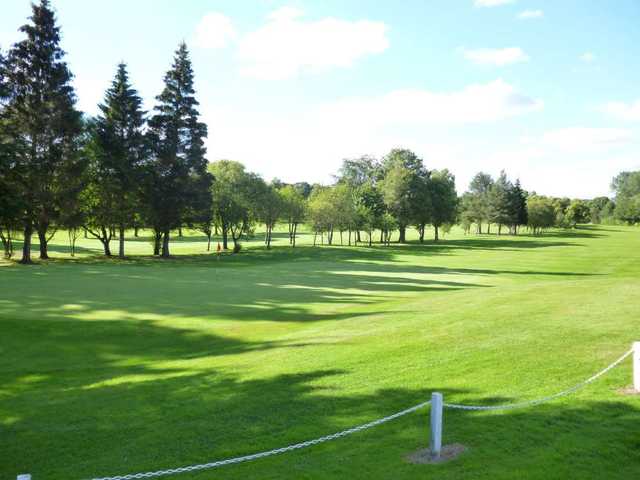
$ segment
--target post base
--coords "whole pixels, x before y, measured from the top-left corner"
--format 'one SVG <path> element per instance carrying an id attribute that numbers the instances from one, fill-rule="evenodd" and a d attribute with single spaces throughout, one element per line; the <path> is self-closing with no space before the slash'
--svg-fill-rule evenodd
<path id="1" fill-rule="evenodd" d="M 450 461 L 456 458 L 466 451 L 468 449 L 464 445 L 455 443 L 457 444 L 446 445 L 442 447 L 439 457 L 435 458 L 430 449 L 421 449 L 406 456 L 406 461 L 415 464 L 436 464 Z"/>

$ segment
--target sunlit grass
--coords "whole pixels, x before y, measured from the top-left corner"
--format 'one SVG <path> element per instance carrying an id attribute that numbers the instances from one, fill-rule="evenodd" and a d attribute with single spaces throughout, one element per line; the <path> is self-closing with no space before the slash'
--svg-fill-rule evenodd
<path id="1" fill-rule="evenodd" d="M 160 469 L 268 449 L 319 436 L 399 410 L 428 398 L 434 388 L 445 393 L 445 400 L 483 404 L 524 400 L 556 392 L 581 381 L 616 358 L 640 337 L 640 230 L 622 227 L 583 227 L 575 231 L 553 231 L 542 237 L 465 236 L 456 230 L 439 244 L 314 248 L 307 233 L 292 250 L 283 235 L 276 238 L 274 250 L 267 252 L 257 237 L 238 255 L 206 254 L 206 239 L 194 231 L 173 243 L 171 261 L 152 258 L 148 239 L 127 239 L 128 260 L 102 259 L 98 241 L 80 239 L 77 259 L 69 259 L 63 231 L 52 241 L 52 260 L 28 268 L 5 262 L 0 272 L 0 478 L 14 478 L 19 472 L 31 472 L 35 479 L 70 479 Z M 573 397 L 544 406 L 506 413 L 446 412 L 445 443 L 460 442 L 470 450 L 455 462 L 435 467 L 406 464 L 404 455 L 427 444 L 427 410 L 336 442 L 248 464 L 177 477 L 187 479 L 230 478 L 582 478 L 633 478 L 640 475 L 640 398 L 616 393 L 632 381 L 629 361 Z"/>

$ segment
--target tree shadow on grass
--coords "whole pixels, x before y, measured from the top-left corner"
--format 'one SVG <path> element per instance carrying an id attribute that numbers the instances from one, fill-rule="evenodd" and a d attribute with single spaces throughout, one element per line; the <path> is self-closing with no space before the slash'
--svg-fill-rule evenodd
<path id="1" fill-rule="evenodd" d="M 448 400 L 474 391 L 450 389 L 432 378 L 425 378 L 424 389 L 364 387 L 364 393 L 346 393 L 340 379 L 347 373 L 341 367 L 260 378 L 249 378 L 204 367 L 167 372 L 148 365 L 133 376 L 125 361 L 141 355 L 134 343 L 121 345 L 91 341 L 96 356 L 85 364 L 70 363 L 68 368 L 30 379 L 26 374 L 14 385 L 4 385 L 0 406 L 5 421 L 0 446 L 0 476 L 13 479 L 17 473 L 29 471 L 36 478 L 62 480 L 148 471 L 206 462 L 267 450 L 329 434 L 394 413 L 428 399 L 432 391 L 441 391 Z M 311 448 L 240 465 L 228 465 L 212 472 L 188 473 L 175 478 L 189 479 L 280 478 L 439 478 L 550 478 L 585 478 L 635 478 L 640 470 L 640 451 L 635 428 L 640 420 L 640 409 L 621 398 L 605 402 L 584 402 L 577 398 L 522 410 L 485 414 L 445 410 L 444 443 L 463 443 L 470 451 L 452 463 L 438 466 L 412 465 L 403 460 L 406 454 L 428 445 L 428 409 L 424 409 L 375 428 Z M 176 338 L 183 351 L 200 348 L 199 341 L 188 336 Z M 162 350 L 143 350 L 142 359 L 158 361 L 164 355 Z M 61 340 L 71 349 L 80 348 L 75 337 Z M 244 347 L 236 344 L 227 354 L 240 353 Z M 105 369 L 114 381 L 100 382 Z M 54 352 L 53 361 L 60 361 L 59 352 Z M 140 378 L 143 371 L 150 378 Z"/>

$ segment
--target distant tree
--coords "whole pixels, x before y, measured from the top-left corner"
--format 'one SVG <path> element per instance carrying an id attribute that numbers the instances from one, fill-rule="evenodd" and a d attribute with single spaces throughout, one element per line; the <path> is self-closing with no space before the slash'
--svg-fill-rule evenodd
<path id="1" fill-rule="evenodd" d="M 438 195 L 433 189 L 439 190 L 438 179 L 434 185 L 430 179 L 431 172 L 416 177 L 412 198 L 412 218 L 418 232 L 420 242 L 423 243 L 424 239 L 426 226 L 435 219 L 434 210 L 434 197 Z"/>
<path id="2" fill-rule="evenodd" d="M 332 240 L 333 223 L 335 220 L 334 203 L 332 197 L 331 187 L 315 186 L 308 200 L 308 218 L 314 233 L 314 247 L 317 243 L 318 234 L 320 234 L 321 243 L 324 243 L 324 234 L 327 233 L 327 240 L 330 245 Z"/>
<path id="3" fill-rule="evenodd" d="M 381 169 L 383 173 L 380 188 L 389 213 L 395 217 L 399 233 L 399 243 L 406 243 L 406 228 L 415 220 L 416 200 L 428 174 L 421 159 L 412 151 L 403 149 L 393 149 L 383 160 Z"/>
<path id="4" fill-rule="evenodd" d="M 355 189 L 349 185 L 343 184 L 338 184 L 331 188 L 331 194 L 332 210 L 333 214 L 331 236 L 333 236 L 333 227 L 339 231 L 341 245 L 343 245 L 343 233 L 347 230 L 349 246 L 351 243 L 352 231 L 356 229 L 358 225 L 358 221 L 355 200 Z"/>
<path id="5" fill-rule="evenodd" d="M 231 235 L 235 246 L 243 233 L 246 233 L 250 225 L 251 205 L 250 190 L 251 176 L 240 162 L 228 160 L 221 160 L 209 164 L 209 171 L 215 178 L 212 187 L 213 204 L 212 208 L 214 221 L 220 226 L 224 250 L 228 249 L 228 240 Z"/>
<path id="6" fill-rule="evenodd" d="M 622 172 L 613 179 L 611 187 L 615 194 L 616 204 L 614 213 L 616 218 L 627 223 L 632 224 L 640 222 L 640 171 L 634 171 L 630 172 Z"/>
<path id="7" fill-rule="evenodd" d="M 10 89 L 3 116 L 10 125 L 8 142 L 12 144 L 16 192 L 24 234 L 23 249 L 21 263 L 31 263 L 31 237 L 35 228 L 40 241 L 40 258 L 48 258 L 47 245 L 52 235 L 50 231 L 59 217 L 61 201 L 76 190 L 75 178 L 72 174 L 78 161 L 75 138 L 81 131 L 81 115 L 75 108 L 75 94 L 71 84 L 72 76 L 64 60 L 64 53 L 60 46 L 60 29 L 56 24 L 56 18 L 48 0 L 41 0 L 37 5 L 33 3 L 31 21 L 19 29 L 27 38 L 16 43 L 8 53 L 4 69 L 5 83 Z"/>
<path id="8" fill-rule="evenodd" d="M 308 199 L 310 195 L 313 188 L 309 183 L 305 182 L 300 182 L 293 184 L 294 188 L 302 195 L 304 199 Z"/>
<path id="9" fill-rule="evenodd" d="M 97 221 L 88 223 L 87 230 L 102 242 L 105 248 L 105 255 L 110 255 L 109 241 L 111 229 L 117 229 L 119 242 L 118 254 L 123 259 L 125 255 L 125 229 L 134 225 L 135 215 L 140 204 L 142 171 L 146 157 L 146 145 L 143 132 L 144 120 L 141 99 L 131 85 L 125 64 L 120 62 L 114 79 L 105 94 L 104 103 L 99 106 L 100 112 L 92 129 L 94 141 L 90 179 L 91 188 L 94 192 L 94 209 L 101 214 L 91 216 Z"/>
<path id="10" fill-rule="evenodd" d="M 212 179 L 207 170 L 206 150 L 204 143 L 207 133 L 207 126 L 199 120 L 198 103 L 194 95 L 194 75 L 186 44 L 182 42 L 176 52 L 173 65 L 164 78 L 165 87 L 158 97 L 154 115 L 149 121 L 149 141 L 153 156 L 148 169 L 150 180 L 147 184 L 148 190 L 145 199 L 149 206 L 150 222 L 162 238 L 162 257 L 169 257 L 170 231 L 180 227 L 193 217 L 195 208 L 202 208 L 202 200 L 210 189 Z"/>
<path id="11" fill-rule="evenodd" d="M 565 212 L 565 216 L 567 221 L 571 227 L 575 228 L 579 223 L 587 223 L 590 218 L 590 212 L 588 202 L 582 200 L 574 199 L 570 203 Z"/>
<path id="12" fill-rule="evenodd" d="M 528 221 L 527 212 L 527 194 L 522 188 L 519 179 L 518 179 L 509 191 L 509 215 L 511 223 L 510 229 L 512 234 L 517 235 L 519 226 L 527 225 Z"/>
<path id="13" fill-rule="evenodd" d="M 475 203 L 476 205 L 476 198 L 469 192 L 465 192 L 458 200 L 458 206 L 457 217 L 459 222 L 463 229 L 465 234 L 469 233 L 473 224 L 478 222 L 480 218 L 480 214 L 476 210 Z"/>
<path id="14" fill-rule="evenodd" d="M 431 211 L 431 223 L 434 228 L 434 240 L 439 241 L 439 228 L 446 224 L 452 224 L 456 221 L 457 205 L 458 198 L 455 186 L 455 178 L 448 170 L 432 171 L 429 184 Z"/>
<path id="15" fill-rule="evenodd" d="M 528 224 L 535 235 L 541 234 L 543 230 L 553 227 L 556 222 L 556 206 L 553 200 L 546 197 L 533 195 L 527 199 L 527 204 Z"/>
<path id="16" fill-rule="evenodd" d="M 381 166 L 377 159 L 367 155 L 358 158 L 348 159 L 344 159 L 336 179 L 338 183 L 343 183 L 355 188 L 359 187 L 367 183 L 374 183 L 378 180 L 381 173 Z"/>
<path id="17" fill-rule="evenodd" d="M 382 234 L 382 243 L 386 245 L 390 244 L 392 232 L 398 228 L 398 224 L 396 218 L 388 212 L 385 212 L 382 217 L 380 226 Z"/>
<path id="18" fill-rule="evenodd" d="M 470 216 L 476 224 L 478 233 L 482 233 L 482 223 L 487 222 L 487 233 L 490 233 L 491 210 L 489 197 L 494 182 L 491 176 L 483 172 L 479 172 L 472 179 L 469 186 L 469 191 L 473 200 L 467 203 L 467 207 L 471 209 Z"/>
<path id="19" fill-rule="evenodd" d="M 489 223 L 497 224 L 498 228 L 498 235 L 500 235 L 504 225 L 511 225 L 514 220 L 510 194 L 514 187 L 512 183 L 508 180 L 506 173 L 502 170 L 497 180 L 491 184 L 487 193 L 488 215 L 488 219 Z"/>
<path id="20" fill-rule="evenodd" d="M 366 183 L 355 189 L 354 194 L 356 219 L 357 228 L 362 229 L 367 233 L 369 246 L 371 247 L 373 231 L 377 228 L 381 228 L 383 215 L 386 213 L 386 209 L 383 196 L 379 188 L 372 183 Z M 356 235 L 356 241 L 359 241 L 359 235 Z"/>
<path id="21" fill-rule="evenodd" d="M 614 216 L 615 204 L 609 197 L 601 196 L 602 197 L 597 197 L 588 202 L 589 210 L 589 218 L 591 223 L 596 224 L 600 224 L 605 220 Z"/>
<path id="22" fill-rule="evenodd" d="M 280 189 L 280 194 L 282 201 L 282 217 L 287 223 L 288 227 L 289 243 L 295 248 L 298 225 L 305 219 L 305 199 L 302 193 L 293 185 L 288 185 Z"/>
<path id="23" fill-rule="evenodd" d="M 284 201 L 278 189 L 272 185 L 267 184 L 261 179 L 254 183 L 256 190 L 256 200 L 254 204 L 257 218 L 265 224 L 265 237 L 264 242 L 267 248 L 270 250 L 272 238 L 272 232 L 284 209 Z"/>

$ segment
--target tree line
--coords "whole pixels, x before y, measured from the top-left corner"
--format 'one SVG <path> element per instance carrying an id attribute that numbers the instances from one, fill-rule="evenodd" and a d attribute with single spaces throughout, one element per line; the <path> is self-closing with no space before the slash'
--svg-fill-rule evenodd
<path id="1" fill-rule="evenodd" d="M 118 240 L 118 256 L 125 257 L 125 230 L 150 229 L 153 233 L 153 255 L 170 256 L 171 235 L 187 226 L 204 232 L 210 249 L 213 234 L 221 236 L 222 248 L 240 251 L 241 241 L 255 235 L 256 224 L 264 224 L 266 248 L 270 248 L 275 225 L 287 223 L 289 243 L 295 247 L 299 224 L 305 223 L 312 229 L 315 245 L 389 243 L 397 231 L 397 241 L 405 243 L 407 229 L 414 227 L 423 243 L 427 227 L 432 227 L 435 241 L 455 223 L 480 233 L 517 234 L 524 227 L 537 234 L 550 227 L 571 227 L 584 222 L 640 222 L 640 172 L 623 172 L 613 180 L 616 202 L 607 197 L 585 200 L 546 197 L 524 191 L 518 180 L 511 182 L 504 171 L 495 179 L 483 172 L 476 174 L 463 196 L 457 196 L 454 176 L 447 170 L 428 170 L 421 158 L 408 149 L 395 149 L 380 159 L 368 156 L 344 160 L 333 185 L 286 184 L 277 180 L 268 183 L 236 161 L 223 160 L 208 164 L 204 144 L 208 128 L 201 121 L 194 89 L 194 73 L 186 44 L 178 46 L 152 112 L 144 112 L 141 97 L 131 83 L 125 63 L 120 63 L 94 118 L 77 111 L 71 73 L 60 45 L 60 29 L 48 0 L 32 6 L 30 21 L 19 29 L 25 37 L 0 55 L 0 236 L 7 258 L 13 255 L 13 239 L 22 236 L 22 263 L 31 263 L 31 236 L 38 235 L 40 259 L 48 259 L 48 244 L 58 229 L 68 232 L 72 255 L 79 235 L 92 236 L 101 242 L 105 255 L 112 256 L 112 241 Z"/>

